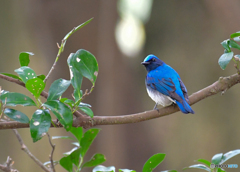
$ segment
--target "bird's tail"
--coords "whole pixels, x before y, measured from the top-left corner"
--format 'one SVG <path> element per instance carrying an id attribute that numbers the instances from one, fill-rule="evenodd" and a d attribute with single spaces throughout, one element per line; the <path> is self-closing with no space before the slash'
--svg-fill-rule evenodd
<path id="1" fill-rule="evenodd" d="M 195 113 L 190 106 L 186 100 L 182 100 L 184 101 L 181 103 L 177 101 L 176 102 L 179 108 L 182 112 L 186 114 L 190 113 L 194 114 Z"/>

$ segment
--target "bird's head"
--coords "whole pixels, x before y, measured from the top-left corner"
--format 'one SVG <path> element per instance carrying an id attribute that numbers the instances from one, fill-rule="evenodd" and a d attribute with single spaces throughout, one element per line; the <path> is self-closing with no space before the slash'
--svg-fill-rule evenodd
<path id="1" fill-rule="evenodd" d="M 145 66 L 147 71 L 149 72 L 150 71 L 155 69 L 160 66 L 164 64 L 165 63 L 154 55 L 150 54 L 152 55 L 148 55 L 141 64 Z"/>

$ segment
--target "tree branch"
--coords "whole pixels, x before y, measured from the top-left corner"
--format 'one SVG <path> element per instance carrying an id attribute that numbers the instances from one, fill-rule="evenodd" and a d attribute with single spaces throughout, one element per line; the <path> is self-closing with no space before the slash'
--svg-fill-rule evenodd
<path id="1" fill-rule="evenodd" d="M 51 138 L 48 132 L 47 134 L 49 141 L 50 144 L 52 148 L 51 154 L 49 156 L 49 160 L 50 158 L 52 172 L 55 172 L 54 162 L 53 159 L 53 155 L 55 148 L 55 143 L 54 145 L 51 141 Z"/>
<path id="2" fill-rule="evenodd" d="M 73 122 L 73 126 L 76 127 L 83 126 L 81 127 L 88 128 L 93 126 L 102 125 L 111 125 L 120 124 L 135 123 L 144 121 L 148 120 L 165 116 L 173 113 L 179 111 L 179 108 L 176 106 L 170 106 L 163 108 L 159 109 L 159 111 L 155 110 L 152 110 L 144 112 L 134 114 L 117 116 L 95 116 L 92 118 L 89 117 L 81 114 L 80 112 L 76 111 L 74 114 L 76 117 Z M 213 84 L 194 93 L 189 97 L 190 105 L 192 105 L 206 98 L 214 95 L 220 92 L 223 94 L 229 89 L 233 86 L 239 83 L 240 83 L 240 75 L 236 74 L 226 77 L 220 77 L 218 81 L 214 82 Z M 1 122 L 0 125 L 0 129 L 19 128 L 24 128 L 29 127 L 29 125 L 20 123 L 13 121 L 9 121 L 11 122 Z M 57 124 L 57 120 L 53 122 Z M 58 125 L 58 127 L 63 127 L 60 125 Z M 1 75 L 0 73 L 0 78 L 2 78 Z"/>
<path id="3" fill-rule="evenodd" d="M 0 170 L 4 171 L 5 172 L 20 172 L 17 170 L 12 168 L 12 167 L 14 163 L 14 161 L 8 156 L 6 161 L 4 165 L 0 164 Z"/>
<path id="4" fill-rule="evenodd" d="M 22 138 L 21 137 L 16 129 L 13 129 L 14 132 L 21 146 L 21 148 L 34 162 L 35 160 L 35 163 L 41 167 L 45 172 L 51 172 L 48 168 L 44 166 L 42 162 L 41 162 L 31 153 L 27 147 L 23 142 Z"/>

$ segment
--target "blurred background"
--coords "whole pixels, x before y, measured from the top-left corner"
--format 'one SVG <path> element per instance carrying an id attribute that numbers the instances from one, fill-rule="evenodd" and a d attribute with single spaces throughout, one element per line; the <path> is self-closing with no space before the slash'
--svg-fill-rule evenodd
<path id="1" fill-rule="evenodd" d="M 30 67 L 34 69 L 37 74 L 47 74 L 56 57 L 58 50 L 56 43 L 60 43 L 63 37 L 74 27 L 94 17 L 92 21 L 69 38 L 62 55 L 46 86 L 47 92 L 51 83 L 58 78 L 69 79 L 69 70 L 66 62 L 69 54 L 80 49 L 86 49 L 96 56 L 99 64 L 99 73 L 94 92 L 83 101 L 92 105 L 92 109 L 95 115 L 104 116 L 126 115 L 151 110 L 154 106 L 154 102 L 149 98 L 145 89 L 144 81 L 146 74 L 145 68 L 139 63 L 149 54 L 154 54 L 171 66 L 179 73 L 188 90 L 189 95 L 213 83 L 221 76 L 228 76 L 236 73 L 232 62 L 223 72 L 218 65 L 218 59 L 223 52 L 222 41 L 229 38 L 230 34 L 240 30 L 240 0 L 233 0 L 228 2 L 216 0 L 154 0 L 94 0 L 90 1 L 78 0 L 67 1 L 39 0 L 6 1 L 2 0 L 0 4 L 0 72 L 14 73 L 15 69 L 19 68 L 18 56 L 20 52 L 25 51 L 33 52 L 35 55 L 31 57 Z M 98 126 L 101 130 L 88 153 L 87 159 L 97 152 L 105 154 L 107 161 L 102 165 L 141 171 L 146 160 L 155 153 L 166 153 L 166 158 L 155 171 L 176 169 L 181 172 L 184 167 L 197 163 L 193 161 L 201 158 L 211 160 L 212 156 L 218 153 L 223 153 L 240 148 L 240 138 L 239 134 L 240 126 L 239 106 L 240 96 L 239 85 L 235 85 L 223 97 L 219 94 L 206 99 L 192 106 L 195 114 L 184 115 L 180 112 L 164 117 L 135 124 Z M 21 171 L 42 171 L 20 148 L 19 144 L 12 130 L 0 130 L 0 163 L 4 163 L 9 155 L 15 162 L 14 166 Z M 36 143 L 31 141 L 29 129 L 18 129 L 25 143 L 33 154 L 43 162 L 48 161 L 51 148 L 46 137 Z M 53 160 L 58 160 L 62 157 L 62 153 L 69 151 L 73 146 L 69 140 L 54 140 L 56 147 Z M 30 95 L 25 89 L 17 85 L 1 79 L 0 84 L 4 90 L 23 93 Z M 62 129 L 50 129 L 50 135 L 69 135 Z M 31 117 L 35 108 L 17 108 Z M 240 154 L 227 162 L 227 164 L 240 164 Z M 91 84 L 88 80 L 84 80 L 83 89 L 90 88 Z M 72 88 L 63 95 L 71 99 Z M 56 171 L 65 171 L 59 164 Z M 227 169 L 227 171 L 238 171 L 238 169 Z M 83 171 L 91 171 L 90 168 Z M 199 171 L 194 169 L 189 171 Z"/>

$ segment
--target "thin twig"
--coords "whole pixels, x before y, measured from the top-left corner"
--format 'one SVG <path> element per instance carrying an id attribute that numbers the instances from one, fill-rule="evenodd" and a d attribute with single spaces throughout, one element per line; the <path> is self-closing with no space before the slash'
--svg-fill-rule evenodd
<path id="1" fill-rule="evenodd" d="M 16 169 L 13 169 L 12 167 L 14 163 L 14 161 L 8 156 L 6 161 L 4 165 L 2 164 L 0 164 L 0 169 L 5 172 L 20 172 Z"/>
<path id="2" fill-rule="evenodd" d="M 13 129 L 13 131 L 15 134 L 21 146 L 21 148 L 34 162 L 38 165 L 46 172 L 51 172 L 47 167 L 43 165 L 43 163 L 38 160 L 29 150 L 25 144 L 24 144 L 22 139 L 20 135 L 16 129 Z"/>
<path id="3" fill-rule="evenodd" d="M 48 132 L 47 134 L 49 141 L 50 144 L 52 148 L 51 154 L 49 156 L 49 160 L 50 158 L 52 172 L 55 172 L 54 162 L 53 159 L 53 155 L 55 148 L 55 143 L 54 145 L 51 141 L 51 138 Z"/>

